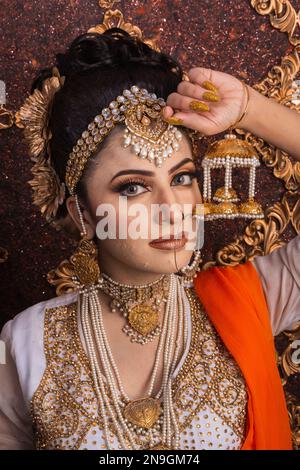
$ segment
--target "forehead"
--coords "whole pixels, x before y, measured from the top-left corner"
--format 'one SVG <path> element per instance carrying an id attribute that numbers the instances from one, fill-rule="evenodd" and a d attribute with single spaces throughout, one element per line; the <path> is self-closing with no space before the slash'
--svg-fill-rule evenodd
<path id="1" fill-rule="evenodd" d="M 125 169 L 138 169 L 147 170 L 155 172 L 166 172 L 177 163 L 181 161 L 184 157 L 188 157 L 192 158 L 192 150 L 190 140 L 186 133 L 182 131 L 182 140 L 180 141 L 178 150 L 173 152 L 171 156 L 165 160 L 160 168 L 147 159 L 143 159 L 135 154 L 131 145 L 125 148 L 123 146 L 123 138 L 125 127 L 123 126 L 118 126 L 111 131 L 110 135 L 106 137 L 107 141 L 104 149 L 99 153 L 99 157 L 97 159 L 97 166 L 105 167 L 110 174 Z"/>

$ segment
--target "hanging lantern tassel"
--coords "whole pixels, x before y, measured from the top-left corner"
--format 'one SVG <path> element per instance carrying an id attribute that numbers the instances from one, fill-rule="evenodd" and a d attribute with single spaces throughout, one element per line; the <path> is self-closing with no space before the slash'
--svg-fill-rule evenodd
<path id="1" fill-rule="evenodd" d="M 255 183 L 256 167 L 260 165 L 258 154 L 253 146 L 246 141 L 237 138 L 233 133 L 225 135 L 224 139 L 212 143 L 209 147 L 202 162 L 202 166 L 204 171 L 203 196 L 204 202 L 204 215 L 206 220 L 210 220 L 222 218 L 232 219 L 237 217 L 250 218 L 264 218 L 264 214 L 261 205 L 255 201 Z M 249 189 L 247 201 L 241 202 L 236 192 L 232 186 L 232 171 L 236 168 L 245 168 L 249 168 Z M 217 189 L 213 197 L 212 194 L 211 169 L 220 169 L 225 168 L 225 177 L 224 186 Z"/>

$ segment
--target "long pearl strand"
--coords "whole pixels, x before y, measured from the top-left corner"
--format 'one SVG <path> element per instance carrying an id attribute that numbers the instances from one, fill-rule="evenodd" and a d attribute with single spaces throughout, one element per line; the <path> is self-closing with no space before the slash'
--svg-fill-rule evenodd
<path id="1" fill-rule="evenodd" d="M 85 342 L 90 361 L 96 393 L 99 401 L 101 415 L 104 421 L 104 433 L 107 446 L 110 450 L 108 416 L 110 416 L 117 432 L 117 436 L 123 449 L 127 448 L 125 437 L 127 435 L 131 448 L 138 450 L 135 437 L 129 425 L 122 412 L 122 404 L 113 373 L 117 379 L 119 389 L 125 398 L 130 401 L 123 388 L 119 373 L 112 355 L 104 327 L 102 309 L 97 290 L 101 284 L 88 288 L 84 288 L 80 291 L 81 297 L 81 318 Z M 152 393 L 163 347 L 163 342 L 165 338 L 163 364 L 163 375 L 162 386 L 156 395 L 158 399 L 163 392 L 163 425 L 162 440 L 165 445 L 172 446 L 172 434 L 174 429 L 174 444 L 176 449 L 179 444 L 179 431 L 173 403 L 171 390 L 172 376 L 176 366 L 183 335 L 184 345 L 187 337 L 187 330 L 182 282 L 176 274 L 170 274 L 170 280 L 169 293 L 165 311 L 162 331 L 159 342 L 149 387 L 148 396 Z M 100 371 L 96 351 L 96 347 L 103 365 L 105 377 Z M 112 397 L 112 404 L 111 404 L 105 388 L 105 378 Z M 176 348 L 172 359 L 172 346 L 175 342 Z M 175 329 L 177 317 L 178 323 L 177 336 Z M 152 429 L 149 435 L 152 441 Z M 182 325 L 184 320 L 184 328 Z M 95 338 L 93 341 L 93 333 Z"/>
<path id="2" fill-rule="evenodd" d="M 164 408 L 166 411 L 164 416 L 163 431 L 163 440 L 169 447 L 171 444 L 171 437 L 168 432 L 171 427 L 171 423 L 173 416 L 173 404 L 171 399 L 170 401 L 170 374 L 164 376 L 164 383 L 163 381 L 164 389 Z M 170 334 L 167 339 L 169 342 L 166 347 L 167 354 L 165 358 L 166 362 L 166 370 L 172 371 L 173 369 L 171 363 L 171 355 L 170 357 L 171 344 L 175 339 L 175 323 L 169 325 Z M 171 300 L 171 309 L 175 311 L 177 308 L 177 298 L 176 294 L 177 282 L 176 278 L 176 284 L 174 287 L 174 294 Z M 181 322 L 180 309 L 179 310 L 179 322 Z M 177 356 L 178 349 L 176 346 L 175 356 Z"/>
<path id="3" fill-rule="evenodd" d="M 91 290 L 88 294 L 88 292 L 83 293 L 83 299 L 81 312 L 82 316 L 83 333 L 85 338 L 86 346 L 91 365 L 95 388 L 98 399 L 101 406 L 100 412 L 103 417 L 105 438 L 108 449 L 110 449 L 108 434 L 109 434 L 108 420 L 105 411 L 103 401 L 105 401 L 106 408 L 116 428 L 118 438 L 122 447 L 126 448 L 126 444 L 123 437 L 123 433 L 116 418 L 111 406 L 105 389 L 104 378 L 99 369 L 95 348 L 89 321 L 89 308 L 91 311 L 91 316 L 94 316 L 91 298 L 95 296 L 95 290 Z M 116 401 L 115 389 L 113 387 L 112 394 L 114 405 Z M 129 437 L 130 441 L 132 441 L 134 447 L 133 437 L 130 432 Z M 121 415 L 121 422 L 123 417 Z M 104 363 L 103 359 L 101 358 L 103 363 Z"/>

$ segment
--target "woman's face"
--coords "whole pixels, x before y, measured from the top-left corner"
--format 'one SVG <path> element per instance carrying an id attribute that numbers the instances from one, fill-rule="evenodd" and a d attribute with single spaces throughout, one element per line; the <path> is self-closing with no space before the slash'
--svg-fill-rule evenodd
<path id="1" fill-rule="evenodd" d="M 90 220 L 98 237 L 99 259 L 100 269 L 118 279 L 122 279 L 125 272 L 127 278 L 148 280 L 159 274 L 176 272 L 190 261 L 194 247 L 195 238 L 196 220 L 191 217 L 193 207 L 202 202 L 196 175 L 196 170 L 189 141 L 184 134 L 178 150 L 169 157 L 160 168 L 148 160 L 135 155 L 131 146 L 126 148 L 122 147 L 124 127 L 117 127 L 112 131 L 106 146 L 96 158 L 86 178 Z M 177 245 L 150 243 L 163 236 L 165 240 L 177 236 Z M 184 245 L 182 231 L 190 239 Z M 103 233 L 109 234 L 109 238 L 103 239 Z"/>

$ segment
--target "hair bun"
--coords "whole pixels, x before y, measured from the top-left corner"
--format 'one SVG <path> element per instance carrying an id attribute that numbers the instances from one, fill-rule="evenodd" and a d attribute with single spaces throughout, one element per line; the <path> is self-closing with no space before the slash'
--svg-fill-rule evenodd
<path id="1" fill-rule="evenodd" d="M 179 64 L 167 54 L 155 50 L 142 41 L 132 36 L 124 30 L 120 28 L 115 27 L 107 30 L 103 34 L 95 33 L 87 33 L 80 35 L 74 39 L 65 53 L 58 53 L 56 56 L 56 64 L 61 76 L 69 76 L 79 74 L 90 71 L 94 69 L 107 69 L 124 65 L 135 64 L 139 64 L 147 66 L 157 66 L 175 75 L 181 80 L 182 74 L 182 70 Z M 43 81 L 52 76 L 52 67 L 46 68 L 40 70 L 38 75 L 34 80 L 31 87 L 31 94 L 36 87 L 41 90 Z"/>
<path id="2" fill-rule="evenodd" d="M 116 27 L 106 30 L 103 34 L 93 33 L 87 33 L 79 36 L 73 41 L 65 54 L 58 53 L 56 57 L 60 74 L 66 76 L 91 70 L 97 68 L 105 68 L 132 63 L 139 63 L 144 65 L 148 65 L 164 67 L 170 70 L 174 67 L 174 63 L 168 56 L 153 49 L 142 41 L 132 36 L 124 30 Z"/>

